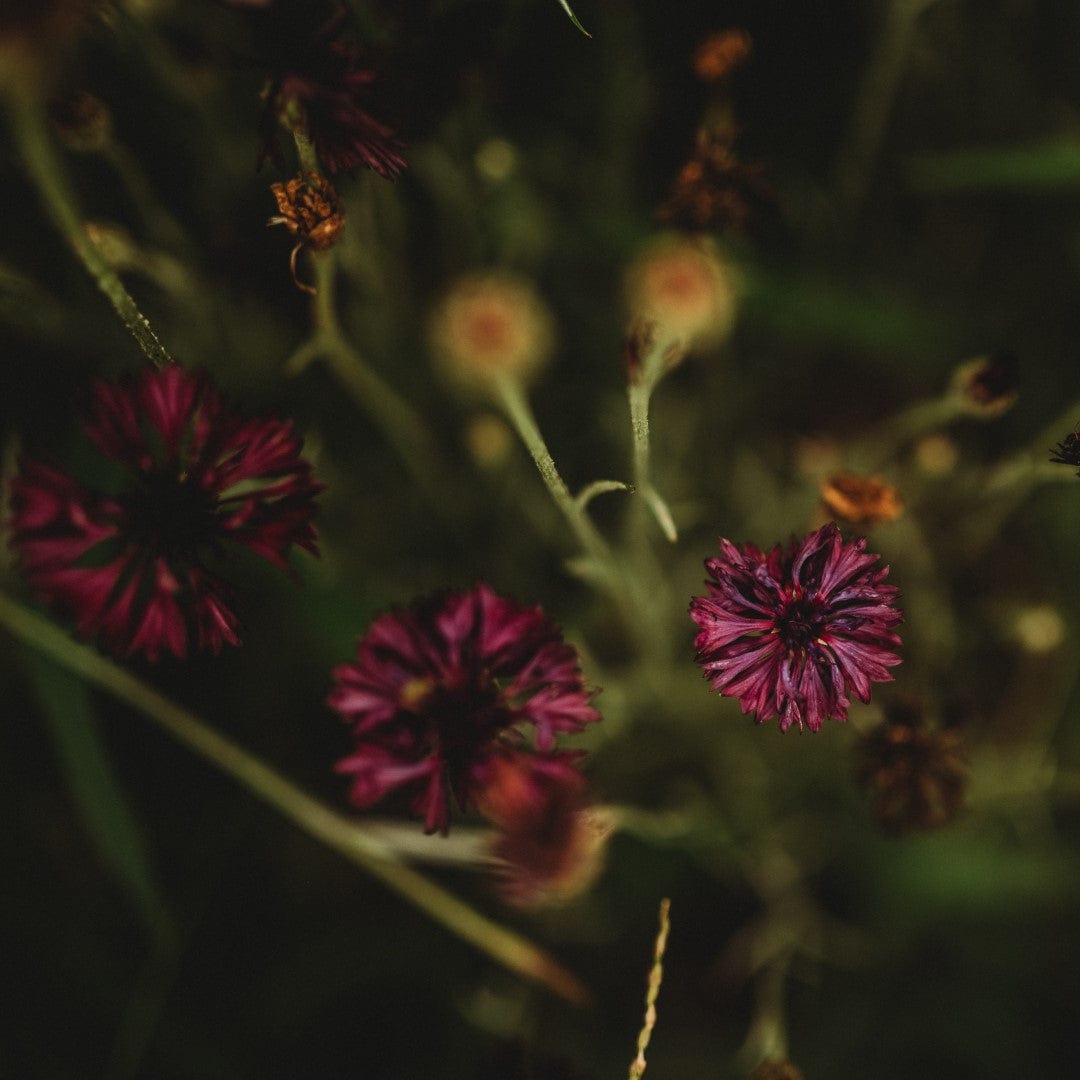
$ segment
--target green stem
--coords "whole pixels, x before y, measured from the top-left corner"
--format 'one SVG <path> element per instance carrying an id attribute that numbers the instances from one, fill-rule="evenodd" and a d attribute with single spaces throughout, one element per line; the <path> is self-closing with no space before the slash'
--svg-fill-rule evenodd
<path id="1" fill-rule="evenodd" d="M 8 99 L 15 141 L 27 170 L 36 184 L 47 211 L 58 229 L 68 240 L 88 271 L 121 318 L 150 362 L 160 367 L 173 361 L 115 272 L 105 261 L 95 246 L 88 238 L 63 166 L 50 136 L 47 117 L 42 104 L 30 90 L 15 89 Z"/>
<path id="2" fill-rule="evenodd" d="M 12 634 L 135 709 L 313 837 L 361 867 L 433 919 L 504 966 L 542 984 L 571 1002 L 582 1003 L 588 994 L 576 977 L 531 943 L 490 920 L 418 872 L 400 862 L 391 848 L 370 836 L 357 823 L 325 806 L 260 760 L 210 728 L 199 717 L 160 694 L 155 689 L 87 646 L 75 643 L 55 625 L 0 593 L 0 621 Z"/>
<path id="3" fill-rule="evenodd" d="M 628 392 L 633 438 L 633 461 L 635 488 L 652 513 L 668 541 L 675 543 L 678 539 L 677 529 L 669 509 L 663 499 L 651 484 L 650 469 L 649 404 L 654 383 L 647 378 L 637 382 L 630 382 Z"/>
<path id="4" fill-rule="evenodd" d="M 494 385 L 497 400 L 528 450 L 553 500 L 565 518 L 581 548 L 600 567 L 610 566 L 612 556 L 609 546 L 597 531 L 579 503 L 572 497 L 558 470 L 541 433 L 521 383 L 515 377 L 503 375 L 495 380 Z"/>

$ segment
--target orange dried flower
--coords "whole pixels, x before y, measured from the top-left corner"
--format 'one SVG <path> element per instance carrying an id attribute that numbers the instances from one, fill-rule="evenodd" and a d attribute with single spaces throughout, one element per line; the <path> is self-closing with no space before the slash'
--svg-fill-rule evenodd
<path id="1" fill-rule="evenodd" d="M 326 251 L 335 243 L 344 226 L 344 216 L 340 208 L 340 200 L 330 181 L 316 172 L 308 171 L 285 183 L 275 183 L 270 186 L 280 214 L 269 219 L 269 225 L 283 224 L 297 240 L 290 256 L 290 270 L 295 284 L 304 291 L 315 293 L 314 288 L 299 281 L 296 274 L 296 259 L 301 249 L 307 247 L 316 252 Z"/>
<path id="2" fill-rule="evenodd" d="M 803 1073 L 789 1061 L 772 1059 L 761 1062 L 750 1075 L 750 1080 L 803 1080 Z"/>
<path id="3" fill-rule="evenodd" d="M 693 66 L 695 73 L 703 82 L 714 82 L 723 79 L 744 63 L 749 57 L 752 51 L 752 39 L 747 32 L 737 29 L 727 29 L 713 34 L 706 38 L 695 52 Z"/>
<path id="4" fill-rule="evenodd" d="M 821 482 L 820 490 L 823 502 L 834 517 L 853 524 L 870 525 L 894 521 L 903 511 L 903 503 L 895 488 L 874 475 L 869 477 L 850 473 L 838 473 Z"/>

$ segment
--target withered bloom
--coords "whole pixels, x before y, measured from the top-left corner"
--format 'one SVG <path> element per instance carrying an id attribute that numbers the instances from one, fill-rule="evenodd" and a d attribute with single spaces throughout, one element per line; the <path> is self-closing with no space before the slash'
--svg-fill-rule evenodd
<path id="1" fill-rule="evenodd" d="M 285 183 L 275 183 L 270 186 L 279 210 L 279 215 L 270 218 L 268 224 L 285 226 L 297 240 L 290 255 L 290 268 L 294 283 L 306 292 L 314 293 L 315 289 L 298 281 L 295 262 L 299 253 L 305 246 L 316 252 L 324 252 L 335 243 L 344 226 L 344 216 L 340 208 L 340 200 L 330 181 L 311 170 Z"/>
<path id="2" fill-rule="evenodd" d="M 508 902 L 524 909 L 571 900 L 587 888 L 602 869 L 604 849 L 613 825 L 603 813 L 585 807 L 585 779 L 574 766 L 579 754 L 563 753 L 546 758 L 515 754 L 494 758 L 488 770 L 483 790 L 477 796 L 478 809 L 498 828 L 490 851 L 497 861 L 499 890 Z"/>
<path id="3" fill-rule="evenodd" d="M 856 777 L 872 799 L 874 814 L 883 832 L 892 836 L 939 828 L 951 822 L 960 811 L 967 782 L 967 768 L 961 735 L 954 729 L 933 729 L 927 726 L 920 708 L 901 704 L 888 711 L 886 721 L 861 739 L 856 749 Z"/>
<path id="4" fill-rule="evenodd" d="M 700 45 L 694 55 L 693 64 L 694 72 L 704 82 L 716 82 L 727 76 L 748 60 L 752 50 L 752 39 L 747 32 L 737 29 L 727 29 L 710 35 Z"/>
<path id="5" fill-rule="evenodd" d="M 680 170 L 667 199 L 657 212 L 660 219 L 678 227 L 699 230 L 745 229 L 763 208 L 775 202 L 775 194 L 767 179 L 764 164 L 740 160 L 734 149 L 734 127 L 726 124 L 717 130 L 703 128 L 699 133 L 695 152 Z"/>
<path id="6" fill-rule="evenodd" d="M 985 419 L 993 419 L 1007 411 L 1018 398 L 1018 372 L 1019 362 L 1016 356 L 1008 352 L 997 352 L 992 354 L 975 358 L 960 365 L 953 376 L 953 390 L 960 398 L 967 412 L 971 415 Z"/>
<path id="7" fill-rule="evenodd" d="M 803 1080 L 803 1073 L 793 1064 L 788 1060 L 770 1059 L 762 1062 L 751 1072 L 749 1080 Z"/>
<path id="8" fill-rule="evenodd" d="M 850 473 L 838 473 L 823 481 L 820 489 L 823 502 L 833 517 L 853 524 L 870 525 L 894 521 L 903 511 L 903 504 L 895 488 L 876 477 L 868 477 Z"/>
<path id="9" fill-rule="evenodd" d="M 261 127 L 260 164 L 267 159 L 283 161 L 277 142 L 278 121 L 300 125 L 313 146 L 322 165 L 330 174 L 353 173 L 365 167 L 391 179 L 406 167 L 400 144 L 392 129 L 366 111 L 377 75 L 362 65 L 359 45 L 344 36 L 347 9 L 340 3 L 330 18 L 312 34 L 305 23 L 310 19 L 310 6 L 270 8 L 268 19 L 277 20 L 272 74 L 264 96 L 266 104 Z"/>

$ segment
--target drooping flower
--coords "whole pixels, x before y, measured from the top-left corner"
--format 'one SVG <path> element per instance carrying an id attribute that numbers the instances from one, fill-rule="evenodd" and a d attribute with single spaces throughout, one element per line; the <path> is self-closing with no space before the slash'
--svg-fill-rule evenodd
<path id="1" fill-rule="evenodd" d="M 158 660 L 165 651 L 184 658 L 193 647 L 217 652 L 223 644 L 239 644 L 238 621 L 229 587 L 215 570 L 231 543 L 245 547 L 287 571 L 289 550 L 293 545 L 317 554 L 313 499 L 319 490 L 309 463 L 300 457 L 301 440 L 288 420 L 242 418 L 227 408 L 208 376 L 171 366 L 147 370 L 114 384 L 99 381 L 83 431 L 99 452 L 126 474 L 109 492 L 91 489 L 61 468 L 25 456 L 11 486 L 11 538 L 31 587 L 46 603 L 73 621 L 80 636 L 97 638 L 110 651 Z"/>
<path id="2" fill-rule="evenodd" d="M 738 699 L 741 709 L 761 724 L 778 715 L 781 732 L 795 725 L 819 731 L 825 719 L 846 720 L 850 692 L 864 703 L 870 699 L 871 683 L 892 680 L 889 668 L 901 662 L 894 650 L 901 642 L 893 630 L 903 617 L 895 605 L 898 589 L 884 583 L 889 568 L 879 565 L 879 556 L 865 553 L 866 540 L 844 541 L 833 522 L 784 549 L 778 544 L 766 554 L 750 543 L 739 547 L 721 538 L 721 555 L 706 560 L 708 597 L 693 597 L 689 613 L 700 629 L 696 637 L 697 661 L 716 692 Z"/>
<path id="3" fill-rule="evenodd" d="M 350 799 L 359 808 L 369 807 L 399 789 L 412 796 L 411 812 L 423 817 L 426 832 L 448 831 L 454 804 L 462 810 L 477 804 L 481 793 L 494 782 L 496 770 L 529 752 L 540 756 L 536 769 L 564 773 L 569 758 L 555 748 L 557 734 L 577 731 L 600 718 L 584 684 L 575 648 L 563 642 L 559 631 L 539 607 L 523 608 L 480 583 L 468 590 L 435 595 L 378 617 L 358 645 L 356 662 L 338 666 L 329 702 L 351 726 L 357 748 L 336 767 L 352 779 Z"/>
<path id="4" fill-rule="evenodd" d="M 499 891 L 505 900 L 522 909 L 566 902 L 581 894 L 596 878 L 602 869 L 605 846 L 615 824 L 606 812 L 586 806 L 586 781 L 574 764 L 579 755 L 564 752 L 542 757 L 520 754 L 495 757 L 476 802 L 481 813 L 496 826 L 490 850 L 496 862 Z"/>
<path id="5" fill-rule="evenodd" d="M 359 45 L 343 35 L 348 10 L 340 3 L 330 18 L 312 34 L 305 25 L 311 17 L 310 5 L 271 10 L 270 18 L 275 21 L 271 59 L 272 72 L 266 92 L 259 160 L 282 160 L 276 137 L 279 120 L 300 124 L 327 173 L 353 173 L 364 167 L 390 179 L 406 168 L 401 145 L 393 130 L 366 111 L 376 74 L 362 65 Z"/>
<path id="6" fill-rule="evenodd" d="M 290 256 L 290 270 L 296 287 L 313 294 L 314 288 L 299 281 L 296 272 L 296 262 L 299 252 L 306 247 L 317 253 L 329 250 L 336 242 L 344 227 L 345 221 L 338 196 L 332 184 L 318 173 L 310 171 L 283 183 L 271 183 L 271 191 L 278 206 L 279 214 L 270 218 L 268 225 L 284 225 L 296 240 Z"/>

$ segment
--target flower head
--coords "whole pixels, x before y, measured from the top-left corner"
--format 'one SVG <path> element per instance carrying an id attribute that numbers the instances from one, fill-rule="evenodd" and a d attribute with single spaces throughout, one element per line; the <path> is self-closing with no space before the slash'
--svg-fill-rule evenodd
<path id="1" fill-rule="evenodd" d="M 505 274 L 488 272 L 465 276 L 455 281 L 433 313 L 430 325 L 430 337 L 435 357 L 448 377 L 459 385 L 480 390 L 502 375 L 526 381 L 534 376 L 551 356 L 554 340 L 554 324 L 549 310 L 528 282 Z"/>
<path id="2" fill-rule="evenodd" d="M 822 500 L 829 511 L 838 519 L 856 524 L 872 525 L 894 521 L 903 511 L 903 504 L 896 489 L 879 478 L 849 473 L 836 473 L 820 484 Z"/>
<path id="3" fill-rule="evenodd" d="M 299 457 L 301 441 L 289 421 L 242 418 L 227 409 L 209 378 L 169 365 L 113 384 L 99 382 L 83 431 L 99 452 L 126 473 L 114 492 L 93 491 L 59 468 L 24 457 L 11 486 L 11 537 L 32 588 L 48 604 L 74 620 L 79 634 L 97 638 L 114 653 L 142 653 L 153 661 L 167 651 L 183 658 L 193 645 L 217 652 L 223 644 L 238 644 L 238 621 L 227 584 L 207 565 L 235 542 L 284 569 L 293 544 L 316 554 L 313 498 L 320 489 L 307 462 Z"/>
<path id="4" fill-rule="evenodd" d="M 577 755 L 565 752 L 543 757 L 520 754 L 503 755 L 493 760 L 485 786 L 477 798 L 478 810 L 496 826 L 491 851 L 497 863 L 499 889 L 504 899 L 517 907 L 530 908 L 569 901 L 585 890 L 602 870 L 605 846 L 614 825 L 603 812 L 585 806 L 585 779 L 574 766 Z"/>
<path id="5" fill-rule="evenodd" d="M 329 703 L 351 725 L 357 748 L 336 767 L 352 778 L 351 802 L 366 809 L 399 788 L 412 796 L 412 812 L 423 817 L 426 832 L 448 831 L 453 803 L 463 810 L 478 803 L 510 764 L 522 779 L 521 791 L 541 790 L 540 776 L 557 774 L 564 779 L 572 757 L 554 750 L 558 733 L 575 732 L 600 718 L 584 685 L 575 648 L 562 642 L 559 630 L 538 607 L 522 608 L 481 583 L 466 591 L 435 595 L 379 617 L 359 643 L 356 662 L 338 666 Z M 533 728 L 536 759 L 531 774 L 521 770 L 521 755 L 532 752 L 525 729 Z"/>
<path id="6" fill-rule="evenodd" d="M 949 728 L 928 728 L 920 708 L 903 705 L 888 711 L 887 720 L 861 739 L 857 748 L 856 777 L 872 798 L 875 817 L 884 832 L 893 836 L 939 828 L 955 819 L 960 810 L 967 784 L 967 764 L 959 731 Z"/>
<path id="7" fill-rule="evenodd" d="M 400 144 L 392 129 L 370 115 L 366 108 L 377 75 L 362 65 L 359 46 L 343 35 L 347 11 L 343 3 L 314 34 L 286 24 L 290 17 L 310 18 L 310 7 L 302 6 L 291 13 L 282 14 L 275 41 L 285 44 L 276 48 L 270 83 L 265 93 L 266 108 L 263 116 L 260 163 L 268 158 L 281 161 L 276 135 L 278 121 L 299 122 L 324 168 L 331 174 L 351 173 L 365 167 L 391 179 L 406 167 Z"/>
<path id="8" fill-rule="evenodd" d="M 958 366 L 953 375 L 952 390 L 967 413 L 972 416 L 984 419 L 993 419 L 1001 415 L 1015 403 L 1018 395 L 1018 377 L 1019 361 L 1014 354 L 1002 351 L 967 361 Z"/>
<path id="9" fill-rule="evenodd" d="M 664 236 L 653 243 L 630 267 L 626 283 L 627 298 L 632 320 L 656 324 L 658 335 L 677 337 L 688 347 L 695 345 L 706 347 L 717 344 L 728 336 L 734 324 L 736 309 L 736 292 L 732 271 L 721 262 L 713 246 L 706 242 Z"/>
<path id="10" fill-rule="evenodd" d="M 1064 438 L 1055 448 L 1050 451 L 1052 462 L 1078 467 L 1078 475 L 1080 475 L 1080 426 L 1075 430 L 1067 434 Z"/>
<path id="11" fill-rule="evenodd" d="M 901 661 L 893 650 L 901 642 L 892 630 L 903 618 L 895 603 L 898 589 L 883 583 L 889 568 L 877 565 L 880 557 L 865 553 L 865 539 L 845 542 L 833 522 L 783 549 L 779 544 L 766 554 L 749 543 L 740 548 L 721 538 L 721 556 L 706 560 L 708 596 L 692 598 L 690 613 L 700 630 L 695 639 L 698 661 L 715 691 L 738 699 L 741 709 L 762 724 L 778 714 L 781 732 L 796 724 L 818 732 L 826 718 L 846 720 L 850 692 L 864 703 L 870 699 L 871 683 L 892 680 L 888 669 Z"/>
<path id="12" fill-rule="evenodd" d="M 296 270 L 297 255 L 305 246 L 316 252 L 324 252 L 333 246 L 344 227 L 344 218 L 337 193 L 329 181 L 317 173 L 309 171 L 284 183 L 272 183 L 271 188 L 280 213 L 269 219 L 268 225 L 283 225 L 296 239 L 290 258 L 290 269 L 294 283 L 304 291 L 314 293 L 315 289 L 298 281 Z"/>

